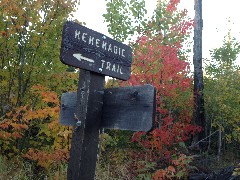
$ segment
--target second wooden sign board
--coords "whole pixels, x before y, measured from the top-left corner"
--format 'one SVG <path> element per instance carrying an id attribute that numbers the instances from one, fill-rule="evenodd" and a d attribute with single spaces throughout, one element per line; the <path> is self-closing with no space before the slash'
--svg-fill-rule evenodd
<path id="1" fill-rule="evenodd" d="M 155 112 L 155 88 L 150 85 L 146 85 L 142 86 L 127 87 L 117 88 L 111 88 L 104 90 L 103 103 L 102 117 L 101 128 L 112 129 L 128 130 L 137 131 L 149 131 L 152 129 Z M 76 125 L 77 121 L 74 117 L 74 113 L 76 108 L 77 93 L 73 92 L 64 93 L 61 98 L 60 123 L 64 125 L 71 126 Z"/>

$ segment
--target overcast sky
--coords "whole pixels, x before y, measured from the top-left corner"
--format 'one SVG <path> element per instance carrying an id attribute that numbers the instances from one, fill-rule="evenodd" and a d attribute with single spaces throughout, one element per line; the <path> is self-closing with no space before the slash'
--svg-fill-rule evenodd
<path id="1" fill-rule="evenodd" d="M 211 49 L 220 47 L 222 43 L 223 37 L 228 34 L 228 29 L 231 29 L 232 36 L 240 40 L 240 5 L 240 0 L 203 0 L 203 58 L 209 58 L 209 50 Z M 102 14 L 106 12 L 105 5 L 105 0 L 81 0 L 81 4 L 77 13 L 76 18 L 80 21 L 86 22 L 86 27 L 90 28 L 94 30 L 102 33 L 108 35 L 107 26 L 104 21 Z M 188 10 L 188 15 L 194 19 L 194 0 L 181 0 L 179 8 L 184 8 Z M 154 9 L 155 9 L 157 0 L 146 0 L 146 7 L 148 11 L 148 16 L 151 16 Z M 227 21 L 230 20 L 230 22 Z"/>

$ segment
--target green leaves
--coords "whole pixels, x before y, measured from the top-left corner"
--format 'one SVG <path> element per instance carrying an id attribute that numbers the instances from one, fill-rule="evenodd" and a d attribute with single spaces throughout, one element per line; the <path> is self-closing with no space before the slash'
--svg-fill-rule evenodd
<path id="1" fill-rule="evenodd" d="M 43 84 L 47 84 L 51 80 L 48 75 L 51 75 L 57 72 L 64 71 L 67 67 L 61 63 L 59 59 L 62 26 L 63 22 L 67 20 L 71 12 L 75 11 L 75 6 L 78 2 L 78 0 L 70 0 L 66 1 L 62 0 L 54 1 L 50 0 L 42 1 L 22 1 L 4 0 L 0 2 L 2 6 L 0 9 L 1 13 L 0 18 L 3 20 L 0 24 L 0 48 L 0 86 L 1 90 L 0 95 L 0 104 L 3 104 L 15 107 L 16 106 L 23 105 L 29 100 L 28 91 L 31 86 L 40 82 Z M 0 116 L 4 113 L 0 107 Z M 6 83 L 7 80 L 10 83 Z"/>
<path id="2" fill-rule="evenodd" d="M 106 0 L 107 2 L 106 7 L 107 5 L 107 13 L 103 15 L 103 16 L 108 24 L 108 30 L 109 32 L 113 37 L 115 39 L 122 42 L 126 40 L 136 32 L 140 30 L 146 23 L 142 23 L 146 21 L 146 19 L 142 21 L 144 16 L 147 12 L 145 8 L 145 1 L 143 0 L 137 1 L 131 0 L 130 2 L 125 0 L 117 0 L 109 1 L 111 0 Z"/>
<path id="3" fill-rule="evenodd" d="M 240 52 L 240 47 L 239 42 L 235 39 L 229 39 L 229 36 L 224 39 L 222 46 L 211 51 L 211 55 L 212 59 L 207 63 L 205 69 L 206 75 L 204 80 L 205 84 L 204 97 L 205 95 L 205 107 L 207 118 L 212 122 L 211 126 L 215 128 L 221 128 L 228 143 L 235 142 L 240 142 L 239 122 L 240 116 L 240 103 L 240 90 L 239 88 L 240 76 L 239 72 L 240 68 L 236 63 L 236 59 Z"/>

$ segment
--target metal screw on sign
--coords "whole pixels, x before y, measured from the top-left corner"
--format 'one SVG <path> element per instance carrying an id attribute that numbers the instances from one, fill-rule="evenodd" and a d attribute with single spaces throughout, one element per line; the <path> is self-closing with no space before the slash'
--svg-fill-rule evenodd
<path id="1" fill-rule="evenodd" d="M 77 126 L 81 126 L 81 121 L 79 119 L 76 124 Z"/>
<path id="2" fill-rule="evenodd" d="M 78 120 L 76 124 L 77 126 L 81 126 L 81 122 L 75 113 L 74 114 L 74 118 Z"/>

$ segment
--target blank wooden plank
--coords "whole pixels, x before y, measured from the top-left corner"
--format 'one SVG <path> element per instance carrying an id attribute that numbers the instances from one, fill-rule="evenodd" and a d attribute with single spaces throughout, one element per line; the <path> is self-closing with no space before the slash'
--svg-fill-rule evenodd
<path id="1" fill-rule="evenodd" d="M 153 124 L 155 112 L 155 103 L 156 99 L 155 94 L 155 88 L 150 85 L 145 85 L 143 86 L 124 87 L 116 88 L 110 88 L 104 90 L 102 118 L 101 128 L 112 129 L 128 130 L 137 131 L 147 131 L 151 130 Z M 73 126 L 78 122 L 74 117 L 74 113 L 76 106 L 76 93 L 70 92 L 72 93 L 63 93 L 61 100 L 60 123 L 64 125 Z"/>
<path id="2" fill-rule="evenodd" d="M 109 129 L 131 130 L 134 131 L 148 131 L 152 129 L 154 119 L 155 111 L 155 88 L 150 85 L 146 85 L 142 86 L 127 87 L 117 88 L 112 88 L 104 90 L 104 101 L 102 117 L 102 122 L 101 127 Z"/>
<path id="3" fill-rule="evenodd" d="M 68 126 L 72 126 L 76 125 L 77 121 L 77 120 L 74 115 L 75 111 L 76 111 L 77 97 L 77 93 L 75 92 L 66 92 L 68 93 L 63 93 L 61 97 L 61 101 L 60 116 L 60 124 Z"/>

